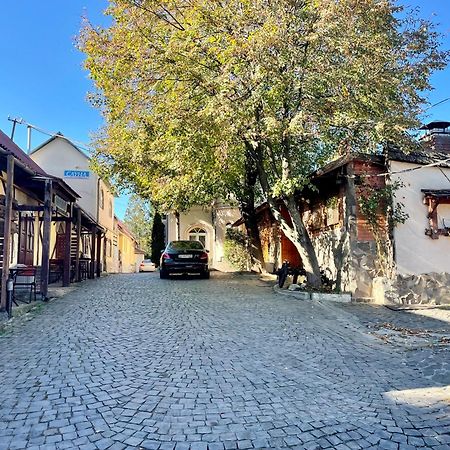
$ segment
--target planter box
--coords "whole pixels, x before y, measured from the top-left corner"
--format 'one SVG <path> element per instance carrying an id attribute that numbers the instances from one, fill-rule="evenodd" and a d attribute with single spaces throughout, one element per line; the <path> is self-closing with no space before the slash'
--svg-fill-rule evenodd
<path id="1" fill-rule="evenodd" d="M 326 301 L 330 301 L 344 303 L 350 303 L 351 301 L 351 294 L 347 294 L 325 293 L 313 292 L 315 293 L 311 293 L 311 299 L 313 300 Z"/>

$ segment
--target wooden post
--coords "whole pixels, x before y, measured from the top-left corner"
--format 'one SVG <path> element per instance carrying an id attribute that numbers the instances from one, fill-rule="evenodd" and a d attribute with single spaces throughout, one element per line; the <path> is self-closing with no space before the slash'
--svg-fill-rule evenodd
<path id="1" fill-rule="evenodd" d="M 97 243 L 96 256 L 97 254 L 96 260 L 97 258 L 96 267 L 96 276 L 99 277 L 101 276 L 101 247 L 102 235 L 101 231 L 98 231 L 97 234 Z"/>
<path id="2" fill-rule="evenodd" d="M 76 228 L 76 240 L 75 273 L 75 279 L 77 282 L 81 281 L 80 264 L 80 252 L 81 230 L 81 211 L 78 207 L 77 209 Z"/>
<path id="3" fill-rule="evenodd" d="M 64 252 L 63 275 L 63 286 L 65 287 L 70 285 L 71 271 L 71 236 L 72 226 L 71 217 L 66 219 L 65 228 L 65 243 Z"/>
<path id="4" fill-rule="evenodd" d="M 45 183 L 44 201 L 43 228 L 42 257 L 41 270 L 41 295 L 44 301 L 48 298 L 49 267 L 50 251 L 51 218 L 52 208 L 52 181 L 46 178 Z"/>
<path id="5" fill-rule="evenodd" d="M 0 308 L 3 312 L 6 308 L 6 303 L 7 297 L 6 288 L 9 272 L 11 249 L 11 221 L 13 212 L 12 209 L 14 189 L 14 165 L 15 161 L 13 155 L 7 155 L 7 180 L 5 194 L 5 215 L 3 243 L 3 260 L 2 273 L 1 296 Z"/>
<path id="6" fill-rule="evenodd" d="M 89 272 L 89 278 L 93 279 L 95 275 L 95 260 L 96 254 L 95 249 L 96 245 L 96 233 L 97 229 L 96 225 L 93 225 L 91 231 L 91 264 Z"/>

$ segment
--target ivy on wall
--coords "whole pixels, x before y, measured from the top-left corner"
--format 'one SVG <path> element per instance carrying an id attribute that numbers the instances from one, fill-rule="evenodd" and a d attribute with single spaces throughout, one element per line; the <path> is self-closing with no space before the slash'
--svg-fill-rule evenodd
<path id="1" fill-rule="evenodd" d="M 396 226 L 403 223 L 408 219 L 408 215 L 404 210 L 404 204 L 395 200 L 396 192 L 404 185 L 400 182 L 396 181 L 384 186 L 376 186 L 368 184 L 359 187 L 359 203 L 360 211 L 366 219 L 369 226 L 373 234 L 377 250 L 378 263 L 377 267 L 379 276 L 380 274 L 389 278 L 393 278 L 395 274 L 391 233 Z"/>

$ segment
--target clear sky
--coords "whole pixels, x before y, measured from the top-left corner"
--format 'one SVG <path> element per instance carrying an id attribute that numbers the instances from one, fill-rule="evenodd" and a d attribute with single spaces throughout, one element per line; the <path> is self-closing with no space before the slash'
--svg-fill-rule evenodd
<path id="1" fill-rule="evenodd" d="M 75 49 L 74 40 L 80 28 L 82 15 L 86 16 L 95 24 L 108 24 L 107 19 L 101 14 L 108 4 L 107 0 L 39 0 L 16 0 L 2 3 L 2 36 L 0 40 L 1 65 L 0 70 L 0 129 L 9 135 L 12 123 L 7 120 L 8 116 L 24 118 L 28 122 L 43 129 L 55 132 L 60 130 L 64 135 L 81 142 L 89 142 L 90 134 L 101 125 L 101 118 L 98 112 L 90 106 L 86 100 L 86 94 L 92 88 L 86 72 L 82 68 L 83 55 Z M 420 16 L 439 23 L 439 30 L 445 34 L 444 47 L 450 49 L 450 15 L 449 0 L 401 0 L 402 4 L 421 8 Z M 436 103 L 450 96 L 450 67 L 444 71 L 433 75 L 432 82 L 435 89 L 430 95 L 430 103 Z M 429 110 L 429 120 L 437 119 L 450 120 L 450 101 Z M 22 148 L 26 149 L 26 128 L 18 125 L 15 140 Z M 123 196 L 116 201 L 116 214 L 122 218 L 126 207 L 127 197 Z M 48 137 L 33 132 L 32 147 L 36 146 Z"/>

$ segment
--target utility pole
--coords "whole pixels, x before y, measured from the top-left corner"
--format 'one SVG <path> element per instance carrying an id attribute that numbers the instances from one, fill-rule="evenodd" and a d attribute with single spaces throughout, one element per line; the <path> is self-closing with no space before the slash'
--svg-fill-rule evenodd
<path id="1" fill-rule="evenodd" d="M 16 125 L 17 123 L 20 124 L 24 123 L 24 120 L 21 118 L 12 118 L 9 116 L 8 115 L 8 120 L 12 122 L 13 122 L 11 134 L 11 140 L 13 140 L 15 132 Z"/>
<path id="2" fill-rule="evenodd" d="M 27 154 L 30 154 L 31 148 L 31 133 L 32 129 L 30 125 L 27 125 Z"/>

